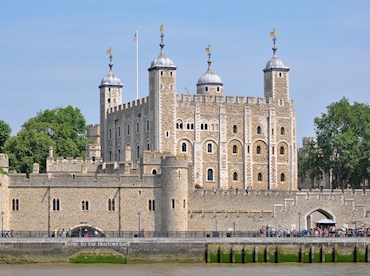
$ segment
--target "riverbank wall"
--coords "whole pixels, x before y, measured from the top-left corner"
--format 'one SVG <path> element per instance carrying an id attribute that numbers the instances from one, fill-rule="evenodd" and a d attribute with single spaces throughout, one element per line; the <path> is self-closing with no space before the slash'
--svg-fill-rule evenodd
<path id="1" fill-rule="evenodd" d="M 165 238 L 132 238 L 128 239 L 116 238 L 36 238 L 29 239 L 2 238 L 0 244 L 0 263 L 51 263 L 84 262 L 88 263 L 101 262 L 130 263 L 173 262 L 184 263 L 274 263 L 289 262 L 312 263 L 337 262 L 370 262 L 370 238 L 366 237 L 350 238 L 271 238 L 267 237 L 259 238 L 229 238 L 184 239 L 180 238 L 173 239 Z"/>

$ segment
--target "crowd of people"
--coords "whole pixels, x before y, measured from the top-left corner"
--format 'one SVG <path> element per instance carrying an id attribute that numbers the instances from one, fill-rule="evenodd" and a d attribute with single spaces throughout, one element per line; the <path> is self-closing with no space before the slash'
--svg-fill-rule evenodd
<path id="1" fill-rule="evenodd" d="M 287 229 L 276 229 L 273 227 L 266 227 L 262 226 L 259 231 L 260 237 L 370 237 L 370 227 L 348 228 L 343 228 L 345 227 L 338 228 L 334 226 L 322 227 L 318 226 L 318 227 L 309 229 L 305 228 L 301 229 L 301 231 L 297 230 L 291 231 Z"/>

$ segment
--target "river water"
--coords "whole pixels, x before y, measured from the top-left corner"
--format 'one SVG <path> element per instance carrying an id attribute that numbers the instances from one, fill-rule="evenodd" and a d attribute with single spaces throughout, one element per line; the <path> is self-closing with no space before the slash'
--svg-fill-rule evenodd
<path id="1" fill-rule="evenodd" d="M 370 275 L 370 264 L 335 264 L 137 264 L 115 265 L 67 264 L 38 264 L 16 265 L 0 265 L 0 276 L 27 275 L 27 276 L 46 275 L 50 276 L 57 275 L 63 276 L 67 275 L 92 276 L 96 275 L 103 276 L 119 275 L 130 276 L 192 276 L 196 275 L 209 276 L 213 276 L 226 275 L 231 276 L 248 275 L 284 275 L 282 276 L 294 275 Z"/>

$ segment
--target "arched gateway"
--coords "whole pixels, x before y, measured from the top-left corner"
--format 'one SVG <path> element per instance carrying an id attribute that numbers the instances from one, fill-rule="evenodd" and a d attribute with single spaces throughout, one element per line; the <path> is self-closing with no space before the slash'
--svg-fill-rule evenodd
<path id="1" fill-rule="evenodd" d="M 71 228 L 70 232 L 70 236 L 73 237 L 105 237 L 105 234 L 99 229 L 90 225 L 85 224 L 83 225 L 78 225 L 73 228 Z"/>
<path id="2" fill-rule="evenodd" d="M 310 229 L 315 227 L 315 222 L 316 222 L 323 219 L 327 219 L 335 222 L 335 216 L 329 211 L 319 208 L 317 208 L 307 213 L 306 218 L 306 223 L 307 229 Z"/>

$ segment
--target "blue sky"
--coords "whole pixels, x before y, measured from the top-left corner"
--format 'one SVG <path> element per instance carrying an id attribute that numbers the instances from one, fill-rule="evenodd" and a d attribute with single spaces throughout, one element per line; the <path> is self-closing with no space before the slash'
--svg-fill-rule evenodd
<path id="1" fill-rule="evenodd" d="M 159 28 L 162 23 L 165 28 L 165 52 L 177 65 L 177 92 L 184 93 L 186 87 L 192 94 L 196 89 L 196 81 L 207 69 L 207 57 L 203 49 L 209 44 L 213 45 L 212 68 L 223 79 L 226 95 L 241 96 L 263 96 L 263 68 L 272 55 L 269 33 L 275 26 L 279 34 L 277 42 L 279 58 L 290 68 L 290 97 L 296 102 L 298 146 L 301 145 L 301 137 L 314 135 L 313 118 L 326 111 L 326 106 L 345 97 L 358 102 L 369 103 L 370 97 L 370 1 L 232 1 L 172 1 L 161 0 L 153 1 L 117 1 L 39 0 L 27 1 L 14 0 L 1 2 L 0 33 L 0 118 L 10 124 L 15 136 L 22 124 L 42 110 L 71 105 L 79 108 L 89 123 L 99 123 L 99 94 L 98 85 L 108 71 L 106 49 L 113 47 L 113 70 L 123 83 L 123 102 L 134 100 L 136 96 L 136 59 L 134 37 L 135 29 L 139 27 L 139 97 L 148 95 L 148 68 L 151 62 L 159 53 Z"/>

